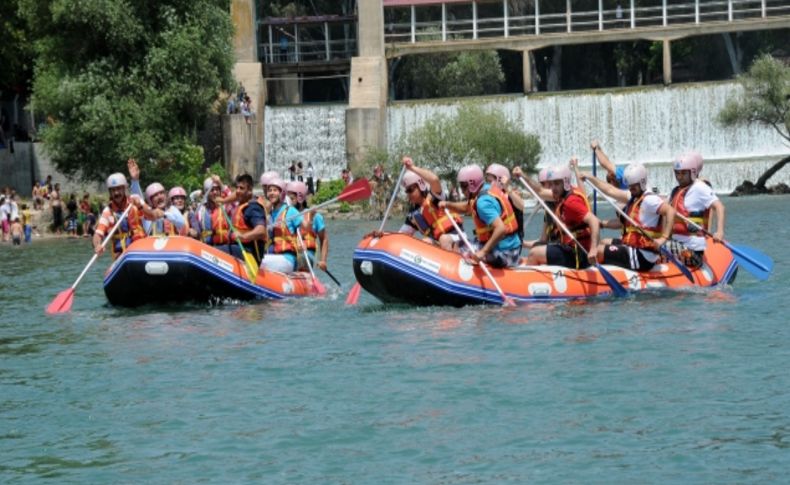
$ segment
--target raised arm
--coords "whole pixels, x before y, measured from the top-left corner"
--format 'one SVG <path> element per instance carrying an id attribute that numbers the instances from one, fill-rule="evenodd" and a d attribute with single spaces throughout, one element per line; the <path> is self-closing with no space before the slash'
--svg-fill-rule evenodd
<path id="1" fill-rule="evenodd" d="M 630 192 L 628 191 L 617 188 L 607 182 L 586 174 L 580 174 L 583 181 L 588 181 L 594 185 L 596 189 L 600 190 L 603 193 L 621 203 L 627 203 L 630 199 Z"/>
<path id="2" fill-rule="evenodd" d="M 608 157 L 602 149 L 598 140 L 593 140 L 591 143 L 591 147 L 595 154 L 597 159 L 600 163 L 603 168 L 607 171 L 610 176 L 615 177 L 616 175 L 616 168 L 614 163 L 610 161 Z"/>
<path id="3" fill-rule="evenodd" d="M 412 159 L 407 156 L 403 156 L 402 162 L 405 167 L 419 176 L 428 184 L 431 192 L 435 194 L 442 194 L 442 189 L 440 179 L 435 173 L 428 169 L 415 166 Z"/>

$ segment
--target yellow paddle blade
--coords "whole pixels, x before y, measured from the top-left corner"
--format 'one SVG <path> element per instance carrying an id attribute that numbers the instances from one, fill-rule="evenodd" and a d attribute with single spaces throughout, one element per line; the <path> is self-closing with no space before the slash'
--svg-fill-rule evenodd
<path id="1" fill-rule="evenodd" d="M 246 265 L 247 272 L 251 283 L 255 283 L 258 271 L 258 265 L 253 255 L 245 251 L 243 254 Z"/>

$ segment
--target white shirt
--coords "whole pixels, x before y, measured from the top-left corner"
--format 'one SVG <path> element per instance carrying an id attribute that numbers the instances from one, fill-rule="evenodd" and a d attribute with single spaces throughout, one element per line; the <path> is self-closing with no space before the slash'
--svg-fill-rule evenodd
<path id="1" fill-rule="evenodd" d="M 645 195 L 641 202 L 639 214 L 639 221 L 643 227 L 655 227 L 659 225 L 660 221 L 659 208 L 664 202 L 658 195 L 648 192 Z M 650 262 L 655 262 L 658 258 L 658 254 L 652 251 L 640 250 L 643 257 Z"/>
<path id="2" fill-rule="evenodd" d="M 684 205 L 689 212 L 700 212 L 708 209 L 714 203 L 719 200 L 711 187 L 697 178 L 689 188 L 685 194 L 684 199 Z M 687 235 L 673 235 L 673 239 L 681 242 L 693 251 L 704 251 L 706 247 L 705 237 L 696 235 L 687 236 Z"/>

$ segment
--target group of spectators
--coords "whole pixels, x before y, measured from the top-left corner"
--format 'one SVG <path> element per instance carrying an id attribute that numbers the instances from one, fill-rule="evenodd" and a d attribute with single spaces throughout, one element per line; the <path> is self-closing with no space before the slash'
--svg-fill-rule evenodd
<path id="1" fill-rule="evenodd" d="M 247 94 L 243 85 L 240 85 L 236 96 L 228 99 L 226 111 L 227 114 L 241 114 L 244 116 L 246 124 L 251 124 L 251 120 L 253 113 L 251 98 Z"/>

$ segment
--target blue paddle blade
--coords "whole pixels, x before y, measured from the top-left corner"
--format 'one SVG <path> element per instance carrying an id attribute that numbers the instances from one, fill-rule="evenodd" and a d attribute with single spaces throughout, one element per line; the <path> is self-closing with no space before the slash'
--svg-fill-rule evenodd
<path id="1" fill-rule="evenodd" d="M 617 297 L 624 297 L 628 295 L 627 291 L 614 277 L 614 276 L 605 269 L 599 264 L 596 264 L 596 267 L 612 290 L 614 295 Z"/>
<path id="2" fill-rule="evenodd" d="M 691 283 L 695 282 L 692 274 L 689 269 L 672 254 L 673 253 L 663 246 L 661 246 L 660 251 L 666 258 L 676 266 Z"/>
<path id="3" fill-rule="evenodd" d="M 761 281 L 767 279 L 772 271 L 774 263 L 770 257 L 756 249 L 746 246 L 735 246 L 725 242 L 725 244 L 733 253 L 738 264 L 752 274 L 756 278 Z"/>

